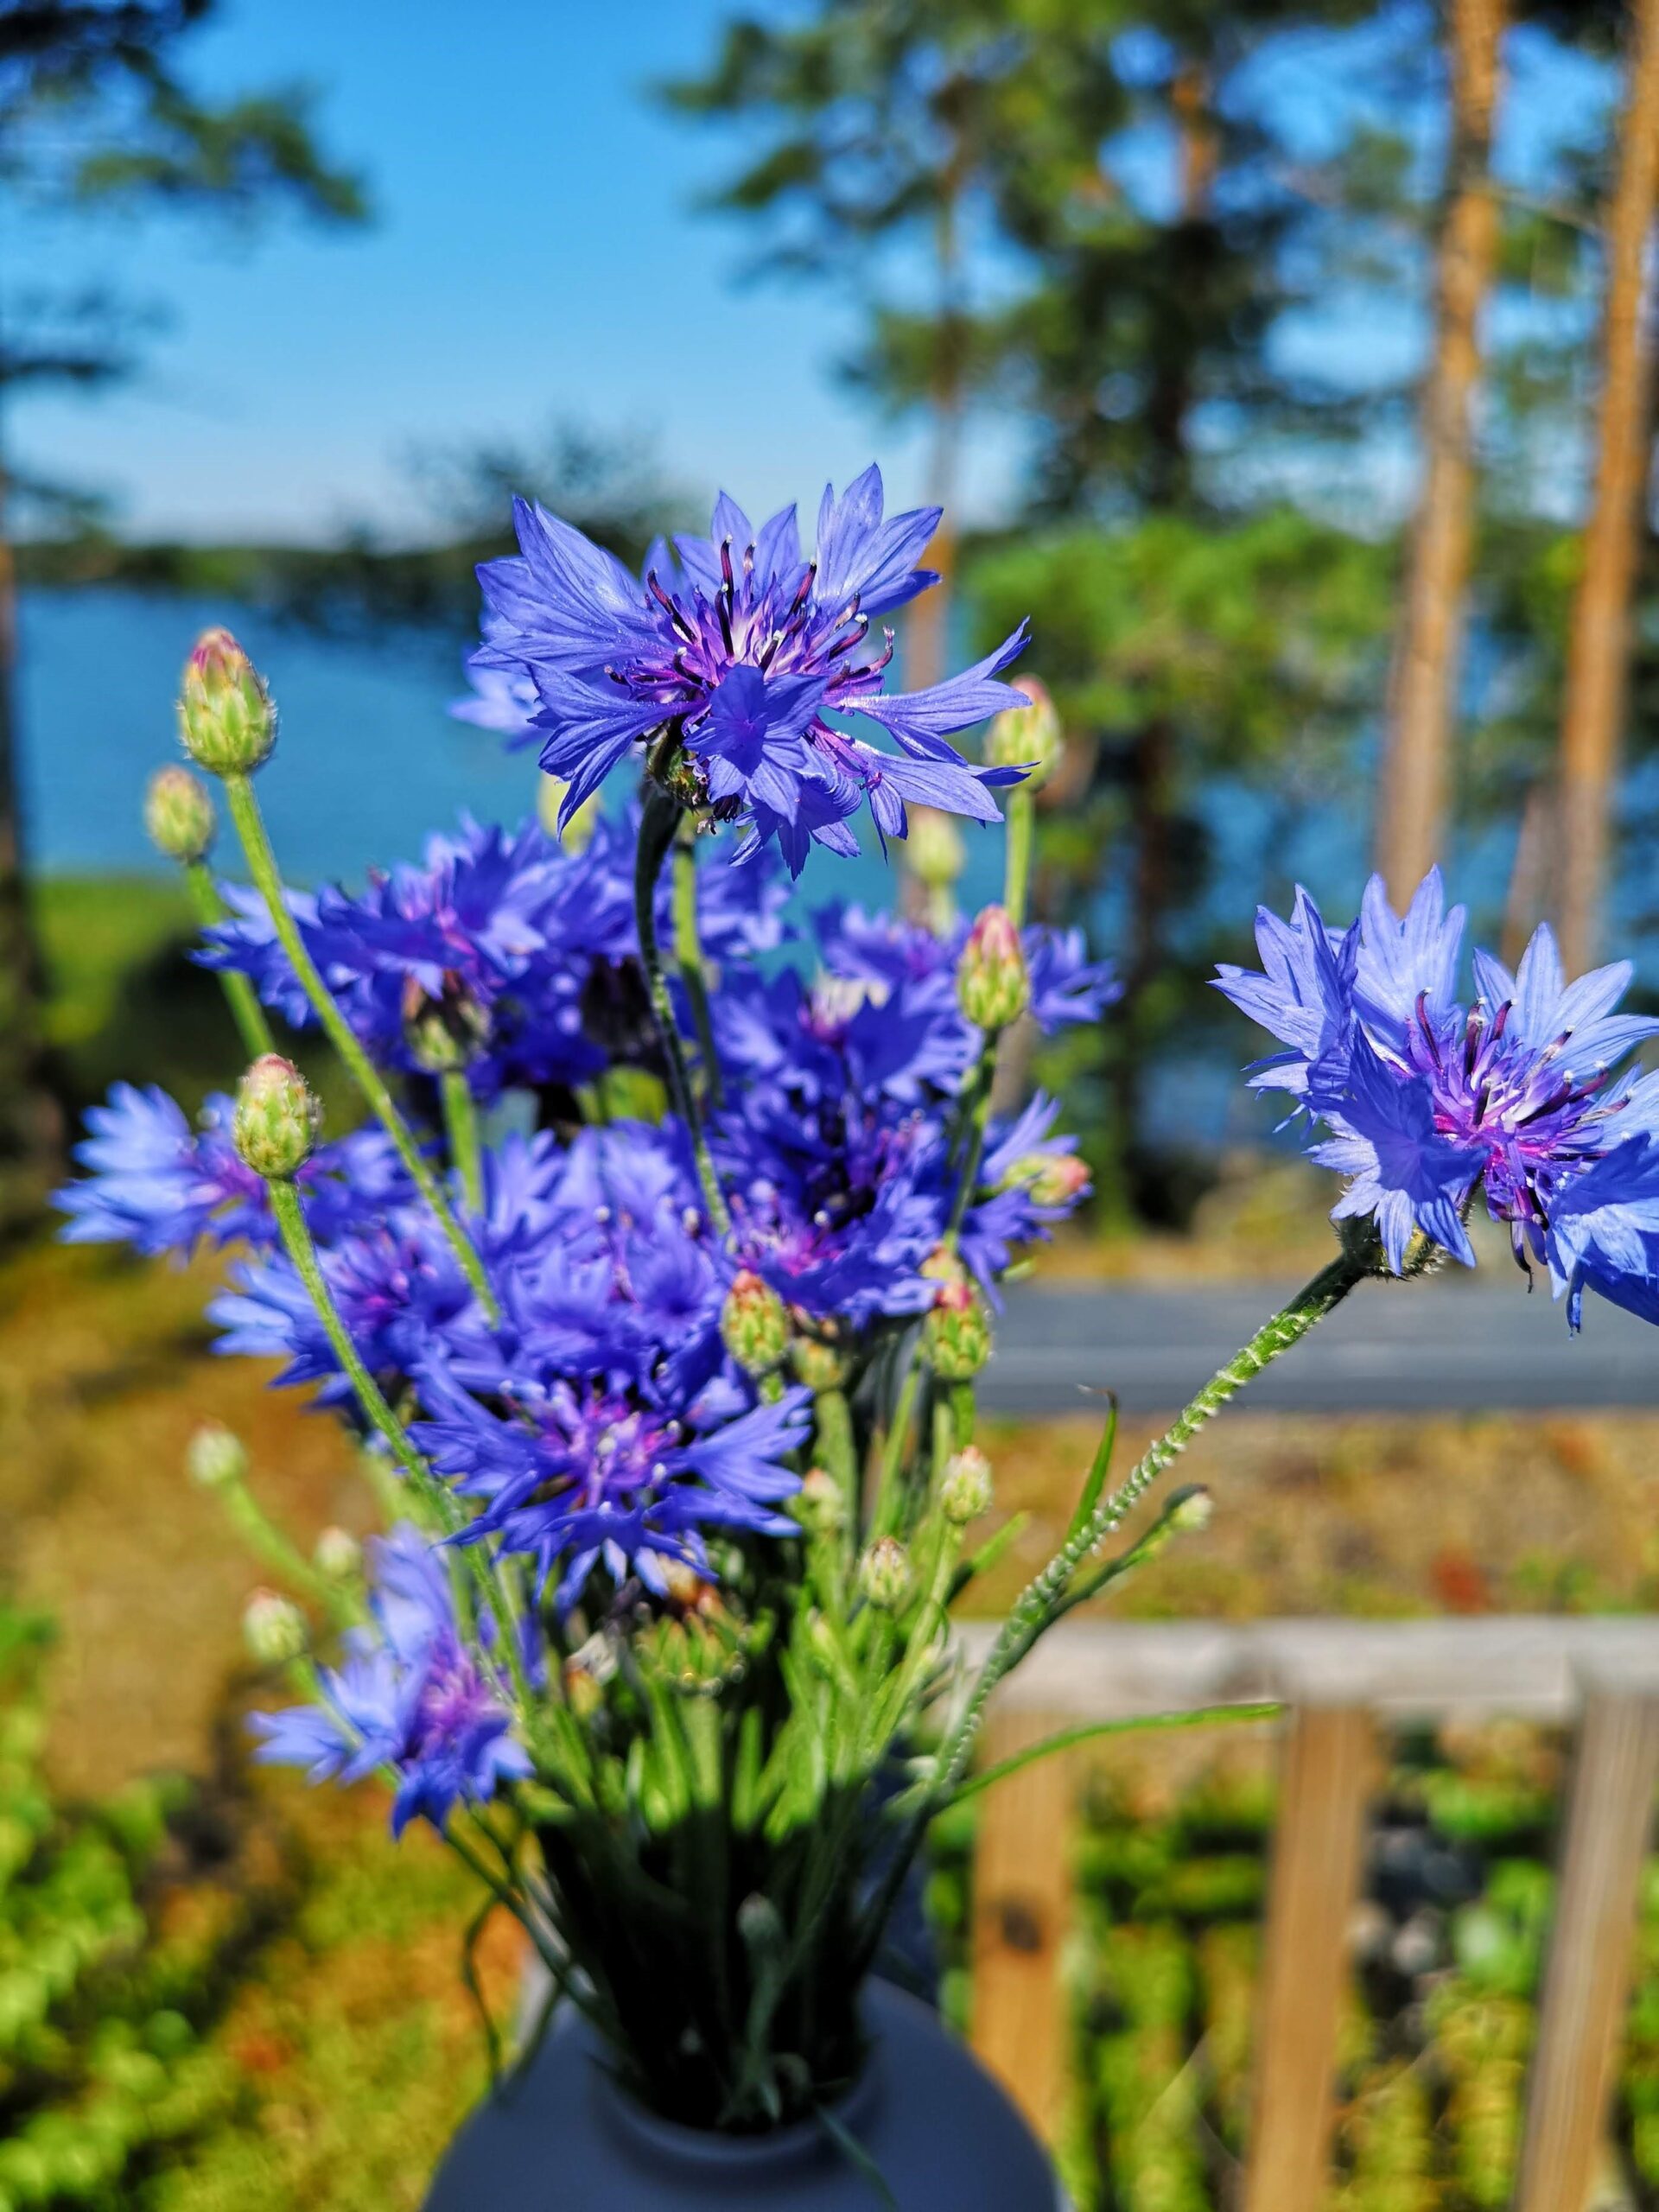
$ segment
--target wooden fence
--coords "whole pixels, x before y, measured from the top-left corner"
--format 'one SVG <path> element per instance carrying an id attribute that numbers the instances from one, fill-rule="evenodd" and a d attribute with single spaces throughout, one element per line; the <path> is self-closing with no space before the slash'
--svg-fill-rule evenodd
<path id="1" fill-rule="evenodd" d="M 1069 1624 L 1053 1632 L 996 1696 L 988 1731 L 988 1762 L 1076 1722 L 1271 1699 L 1285 1704 L 1281 1786 L 1269 1892 L 1243 2212 L 1314 2212 L 1327 2197 L 1338 2020 L 1369 1797 L 1379 1774 L 1377 1723 L 1467 1714 L 1576 1723 L 1554 1923 L 1546 1966 L 1514 2212 L 1584 2212 L 1600 2153 L 1629 1986 L 1639 1881 L 1659 1783 L 1659 1621 L 1535 1618 L 1424 1622 L 1281 1621 L 1236 1625 Z M 1056 1965 L 1068 1922 L 1071 1777 L 1059 1758 L 1035 1763 L 987 1794 L 976 1872 L 974 2043 L 1040 2129 L 1052 2138 L 1067 2088 L 1068 2040 Z M 970 1662 L 985 1639 L 972 1628 L 963 1634 Z"/>

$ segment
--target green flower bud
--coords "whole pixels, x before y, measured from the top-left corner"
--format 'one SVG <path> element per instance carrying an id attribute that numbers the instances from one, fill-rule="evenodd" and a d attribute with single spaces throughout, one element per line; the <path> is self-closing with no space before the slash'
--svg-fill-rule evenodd
<path id="1" fill-rule="evenodd" d="M 346 1529 L 338 1526 L 329 1526 L 320 1534 L 314 1550 L 314 1560 L 318 1571 L 328 1580 L 344 1582 L 353 1579 L 361 1568 L 362 1548 L 357 1538 Z"/>
<path id="2" fill-rule="evenodd" d="M 253 1061 L 239 1085 L 232 1121 L 232 1136 L 236 1149 L 245 1164 L 268 1180 L 291 1179 L 312 1153 L 321 1125 L 321 1105 L 296 1066 L 280 1055 L 270 1052 Z"/>
<path id="3" fill-rule="evenodd" d="M 992 1465 L 983 1451 L 969 1444 L 948 1459 L 941 1473 L 938 1495 L 940 1506 L 947 1520 L 957 1528 L 965 1527 L 989 1510 L 993 1497 Z"/>
<path id="4" fill-rule="evenodd" d="M 253 1594 L 245 1611 L 243 1625 L 245 1643 L 251 1656 L 260 1666 L 273 1667 L 285 1664 L 302 1656 L 308 1645 L 308 1631 L 304 1616 L 292 1601 L 276 1592 L 261 1588 Z"/>
<path id="5" fill-rule="evenodd" d="M 961 878 L 965 863 L 965 846 L 950 817 L 933 808 L 922 808 L 912 814 L 906 850 L 910 871 L 925 885 L 934 891 L 947 890 Z"/>
<path id="6" fill-rule="evenodd" d="M 976 919 L 958 959 L 957 972 L 957 1001 L 967 1019 L 982 1029 L 995 1032 L 1007 1027 L 1023 1013 L 1029 1001 L 1029 981 L 1020 938 L 1007 911 L 998 904 L 984 907 Z"/>
<path id="7" fill-rule="evenodd" d="M 424 1073 L 437 1075 L 460 1071 L 472 1064 L 487 1044 L 492 1028 L 489 1014 L 456 975 L 445 974 L 442 995 L 433 998 L 412 974 L 405 979 L 402 1000 L 404 1037 L 412 1061 Z"/>
<path id="8" fill-rule="evenodd" d="M 816 1393 L 841 1389 L 849 1378 L 849 1364 L 841 1347 L 816 1336 L 795 1335 L 790 1345 L 791 1361 L 798 1378 Z"/>
<path id="9" fill-rule="evenodd" d="M 772 1372 L 782 1363 L 788 1351 L 791 1333 L 786 1309 L 778 1294 L 755 1272 L 744 1268 L 734 1278 L 722 1306 L 720 1325 L 722 1340 L 733 1357 L 746 1372 L 757 1377 Z"/>
<path id="10" fill-rule="evenodd" d="M 839 1534 L 847 1523 L 847 1502 L 841 1484 L 826 1470 L 815 1466 L 805 1474 L 792 1504 L 795 1516 L 810 1534 L 827 1536 Z"/>
<path id="11" fill-rule="evenodd" d="M 184 866 L 202 859 L 213 846 L 216 827 L 214 807 L 207 786 L 188 769 L 175 763 L 157 770 L 149 781 L 143 814 L 147 834 L 162 854 Z"/>
<path id="12" fill-rule="evenodd" d="M 252 772 L 270 756 L 276 738 L 276 716 L 265 686 L 238 643 L 226 629 L 214 628 L 200 636 L 186 665 L 177 712 L 183 747 L 198 766 L 219 775 Z"/>
<path id="13" fill-rule="evenodd" d="M 245 1480 L 249 1466 L 248 1452 L 239 1438 L 223 1423 L 211 1422 L 198 1427 L 187 1445 L 185 1461 L 189 1479 L 204 1489 L 230 1487 Z"/>
<path id="14" fill-rule="evenodd" d="M 979 1373 L 989 1357 L 993 1344 L 989 1314 L 982 1297 L 972 1284 L 965 1281 L 943 1282 L 923 1325 L 923 1351 L 938 1378 L 948 1382 L 968 1382 Z"/>
<path id="15" fill-rule="evenodd" d="M 913 1573 L 909 1554 L 903 1544 L 892 1536 L 883 1536 L 872 1544 L 861 1557 L 858 1572 L 860 1586 L 868 1602 L 877 1610 L 894 1614 L 902 1610 L 912 1590 Z"/>
<path id="16" fill-rule="evenodd" d="M 1208 1489 L 1201 1485 L 1191 1485 L 1176 1491 L 1166 1510 L 1171 1527 L 1183 1533 L 1195 1533 L 1206 1529 L 1213 1516 L 1213 1499 Z"/>
<path id="17" fill-rule="evenodd" d="M 1031 702 L 1025 707 L 1006 709 L 994 718 L 985 736 L 984 756 L 986 766 L 1027 767 L 1023 788 L 1035 792 L 1050 780 L 1064 756 L 1064 736 L 1059 716 L 1046 687 L 1035 678 L 1022 675 L 1018 682 Z"/>
<path id="18" fill-rule="evenodd" d="M 1038 1206 L 1052 1207 L 1069 1205 L 1080 1197 L 1091 1180 L 1086 1163 L 1074 1154 L 1053 1154 L 1036 1152 L 1017 1159 L 1003 1175 L 997 1187 L 1005 1192 L 1025 1186 Z"/>

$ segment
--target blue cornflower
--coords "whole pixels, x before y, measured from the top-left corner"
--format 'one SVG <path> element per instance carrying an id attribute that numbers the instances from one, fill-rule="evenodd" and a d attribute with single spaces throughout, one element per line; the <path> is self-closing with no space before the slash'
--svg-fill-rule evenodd
<path id="1" fill-rule="evenodd" d="M 399 1777 L 391 1819 L 394 1836 L 419 1815 L 442 1831 L 457 1802 L 486 1802 L 505 1781 L 527 1777 L 532 1770 L 528 1754 L 512 1735 L 504 1688 L 491 1657 L 461 1639 L 446 1574 L 425 1540 L 407 1524 L 370 1543 L 372 1626 L 348 1632 L 342 1666 L 318 1670 L 322 1703 L 249 1717 L 260 1742 L 254 1756 L 262 1762 L 305 1766 L 311 1782 L 336 1778 L 347 1783 L 388 1767 Z"/>
<path id="2" fill-rule="evenodd" d="M 1614 1012 L 1631 978 L 1628 962 L 1609 965 L 1567 985 L 1552 932 L 1541 926 L 1513 975 L 1489 953 L 1475 953 L 1476 998 L 1467 1008 L 1455 995 L 1464 910 L 1446 909 L 1439 871 L 1433 872 L 1399 918 L 1373 878 L 1355 925 L 1341 934 L 1329 929 L 1304 891 L 1288 924 L 1264 913 L 1257 922 L 1264 973 L 1224 968 L 1217 986 L 1290 1048 L 1252 1071 L 1253 1084 L 1287 1090 L 1329 1134 L 1310 1147 L 1313 1157 L 1351 1178 L 1336 1216 L 1375 1218 L 1391 1267 L 1398 1271 L 1415 1230 L 1473 1264 L 1464 1217 L 1478 1189 L 1493 1218 L 1508 1224 L 1517 1259 L 1547 1263 L 1560 1287 L 1587 1284 L 1640 1309 L 1656 1272 L 1645 1237 L 1647 1147 L 1659 1128 L 1659 1078 L 1615 1071 L 1633 1046 L 1659 1031 L 1659 1020 Z"/>
<path id="3" fill-rule="evenodd" d="M 652 549 L 642 582 L 567 523 L 522 500 L 514 503 L 520 554 L 480 566 L 486 624 L 474 669 L 534 683 L 543 769 L 569 781 L 561 816 L 566 821 L 636 743 L 671 732 L 693 799 L 750 827 L 746 851 L 775 839 L 797 874 L 814 839 L 844 855 L 858 849 L 848 820 L 867 801 L 882 838 L 906 834 L 906 802 L 920 802 L 990 823 L 997 814 L 987 787 L 1019 780 L 1019 769 L 969 768 L 947 738 L 1024 698 L 999 677 L 1025 645 L 1024 625 L 983 661 L 948 681 L 906 696 L 883 692 L 893 634 L 868 658 L 862 652 L 872 623 L 938 580 L 916 564 L 940 519 L 937 508 L 885 518 L 881 476 L 873 466 L 838 498 L 827 487 L 820 507 L 816 557 L 804 560 L 792 506 L 757 528 L 725 493 L 716 501 L 709 538 L 684 537 Z M 860 715 L 886 729 L 899 750 L 888 753 L 836 726 L 836 715 Z"/>
<path id="4" fill-rule="evenodd" d="M 73 1154 L 87 1175 L 54 1194 L 53 1204 L 70 1218 L 62 1234 L 67 1242 L 125 1242 L 147 1256 L 189 1252 L 200 1243 L 266 1244 L 276 1234 L 264 1179 L 240 1160 L 231 1137 L 232 1101 L 218 1093 L 205 1101 L 196 1129 L 174 1100 L 155 1085 L 142 1090 L 123 1082 L 113 1086 L 105 1103 L 86 1113 L 87 1135 Z M 321 1146 L 299 1171 L 298 1181 L 315 1234 L 326 1238 L 410 1194 L 410 1185 L 387 1138 L 378 1130 L 363 1130 Z"/>
<path id="5" fill-rule="evenodd" d="M 462 1530 L 461 1541 L 491 1541 L 532 1560 L 541 1583 L 558 1570 L 557 1602 L 563 1611 L 575 1604 L 594 1568 L 602 1566 L 619 1586 L 632 1575 L 654 1594 L 666 1594 L 671 1564 L 711 1573 L 702 1531 L 718 1527 L 791 1535 L 797 1524 L 776 1510 L 799 1485 L 785 1460 L 810 1434 L 809 1393 L 798 1388 L 746 1410 L 733 1386 L 716 1382 L 689 1402 L 678 1389 L 660 1347 L 649 1347 L 633 1317 L 601 1304 L 607 1271 L 602 1264 L 573 1271 L 564 1321 L 537 1346 L 521 1343 L 499 1377 L 429 1363 L 416 1380 L 429 1417 L 415 1424 L 413 1435 L 439 1471 L 481 1508 Z"/>

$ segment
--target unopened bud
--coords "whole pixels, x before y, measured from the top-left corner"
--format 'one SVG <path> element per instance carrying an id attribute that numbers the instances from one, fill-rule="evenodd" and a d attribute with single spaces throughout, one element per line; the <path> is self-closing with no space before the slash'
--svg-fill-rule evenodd
<path id="1" fill-rule="evenodd" d="M 406 978 L 403 991 L 402 1011 L 404 1043 L 415 1066 L 425 1074 L 439 1075 L 462 1071 L 476 1059 L 488 1042 L 492 1024 L 487 1010 L 456 974 L 445 973 L 441 995 L 433 998 L 412 974 Z"/>
<path id="2" fill-rule="evenodd" d="M 1087 1164 L 1075 1154 L 1037 1151 L 1018 1158 L 1002 1176 L 998 1188 L 1006 1191 L 1024 1187 L 1036 1205 L 1045 1207 L 1069 1207 L 1083 1196 L 1091 1179 Z"/>
<path id="3" fill-rule="evenodd" d="M 1024 1011 L 1029 1001 L 1029 979 L 1020 938 L 1007 911 L 998 904 L 983 908 L 976 919 L 959 956 L 957 970 L 957 1001 L 967 1019 L 982 1029 L 995 1032 L 1008 1027 Z"/>
<path id="4" fill-rule="evenodd" d="M 935 891 L 949 890 L 962 876 L 966 857 L 964 843 L 950 817 L 933 808 L 919 809 L 912 816 L 906 850 L 909 868 L 922 884 Z"/>
<path id="5" fill-rule="evenodd" d="M 232 1136 L 236 1149 L 245 1164 L 268 1180 L 290 1179 L 311 1154 L 321 1124 L 321 1105 L 296 1066 L 279 1055 L 270 1052 L 252 1062 L 238 1088 L 232 1121 Z"/>
<path id="6" fill-rule="evenodd" d="M 572 1712 L 579 1720 L 588 1720 L 595 1714 L 604 1701 L 603 1686 L 594 1672 L 575 1657 L 565 1660 L 563 1669 L 563 1681 L 566 1699 Z"/>
<path id="7" fill-rule="evenodd" d="M 1213 1499 L 1208 1489 L 1201 1485 L 1191 1485 L 1178 1491 L 1172 1497 L 1166 1509 L 1168 1521 L 1173 1528 L 1183 1533 L 1196 1533 L 1207 1528 L 1213 1516 Z"/>
<path id="8" fill-rule="evenodd" d="M 304 1616 L 292 1601 L 276 1592 L 262 1589 L 254 1592 L 245 1611 L 243 1625 L 246 1647 L 257 1664 L 272 1667 L 285 1664 L 301 1656 L 308 1648 L 308 1636 Z"/>
<path id="9" fill-rule="evenodd" d="M 245 1478 L 249 1464 L 247 1452 L 240 1439 L 223 1423 L 209 1422 L 196 1428 L 187 1446 L 185 1459 L 187 1472 L 193 1482 L 205 1489 L 215 1489 L 237 1484 Z"/>
<path id="10" fill-rule="evenodd" d="M 276 737 L 276 715 L 265 686 L 244 651 L 228 630 L 215 627 L 200 636 L 186 665 L 178 707 L 180 734 L 186 751 L 199 766 L 219 775 L 245 774 L 257 769 L 271 753 Z"/>
<path id="11" fill-rule="evenodd" d="M 979 1373 L 990 1356 L 993 1340 L 988 1311 L 979 1291 L 969 1281 L 943 1283 L 923 1324 L 923 1353 L 939 1379 L 950 1382 L 969 1381 Z"/>
<path id="12" fill-rule="evenodd" d="M 797 1334 L 789 1347 L 791 1363 L 798 1378 L 816 1394 L 839 1389 L 846 1382 L 849 1370 L 848 1360 L 839 1346 L 817 1337 Z"/>
<path id="13" fill-rule="evenodd" d="M 145 829 L 152 842 L 166 856 L 185 866 L 203 859 L 213 845 L 216 826 L 214 810 L 209 791 L 198 777 L 182 765 L 174 764 L 157 770 L 149 780 L 145 797 L 143 816 Z"/>
<path id="14" fill-rule="evenodd" d="M 835 1535 L 846 1525 L 847 1503 L 841 1484 L 823 1468 L 815 1466 L 806 1473 L 793 1503 L 796 1518 L 813 1535 Z"/>
<path id="15" fill-rule="evenodd" d="M 770 1373 L 780 1364 L 789 1350 L 790 1329 L 786 1310 L 777 1293 L 758 1274 L 745 1268 L 735 1275 L 722 1306 L 720 1323 L 721 1338 L 732 1357 L 747 1373 L 757 1376 Z"/>
<path id="16" fill-rule="evenodd" d="M 911 1592 L 914 1578 L 907 1549 L 894 1537 L 882 1536 L 864 1552 L 859 1565 L 859 1584 L 868 1603 L 879 1611 L 895 1613 L 902 1609 Z"/>
<path id="17" fill-rule="evenodd" d="M 330 1580 L 348 1581 L 357 1574 L 361 1566 L 362 1547 L 347 1529 L 332 1525 L 321 1533 L 315 1547 L 314 1560 L 318 1571 Z"/>
<path id="18" fill-rule="evenodd" d="M 992 720 L 984 741 L 985 765 L 995 766 L 1026 766 L 1027 772 L 1023 787 L 1034 792 L 1049 780 L 1060 763 L 1064 749 L 1064 735 L 1058 711 L 1046 686 L 1035 678 L 1021 675 L 1019 688 L 1027 694 L 1030 704 L 1005 709 Z"/>
<path id="19" fill-rule="evenodd" d="M 992 1465 L 983 1451 L 970 1444 L 948 1459 L 939 1480 L 939 1503 L 946 1519 L 957 1528 L 964 1527 L 989 1510 L 993 1496 Z"/>

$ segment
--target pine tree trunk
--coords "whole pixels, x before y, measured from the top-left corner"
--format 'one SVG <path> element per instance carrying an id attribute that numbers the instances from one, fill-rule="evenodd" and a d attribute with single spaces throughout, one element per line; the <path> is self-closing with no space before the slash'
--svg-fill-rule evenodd
<path id="1" fill-rule="evenodd" d="M 1587 967 L 1594 960 L 1611 851 L 1611 824 L 1630 654 L 1630 613 L 1637 563 L 1649 454 L 1652 346 L 1645 264 L 1659 179 L 1659 0 L 1637 0 L 1631 12 L 1632 42 L 1617 181 L 1605 223 L 1607 259 L 1599 448 L 1592 505 L 1585 536 L 1583 566 L 1572 618 L 1562 716 L 1560 771 L 1560 939 L 1569 974 Z"/>
<path id="2" fill-rule="evenodd" d="M 1452 90 L 1452 149 L 1437 268 L 1434 353 L 1423 397 L 1424 481 L 1409 545 L 1403 607 L 1390 681 L 1377 827 L 1376 862 L 1396 906 L 1402 906 L 1430 866 L 1440 858 L 1446 834 L 1474 503 L 1471 411 L 1480 370 L 1478 322 L 1492 276 L 1500 226 L 1490 168 L 1505 0 L 1450 0 L 1449 49 Z"/>
<path id="3" fill-rule="evenodd" d="M 3 475 L 0 475 L 0 1239 L 34 1220 L 61 1164 L 62 1120 L 46 1077 L 41 965 L 29 899 L 16 743 L 16 598 L 15 563 L 5 520 Z"/>

